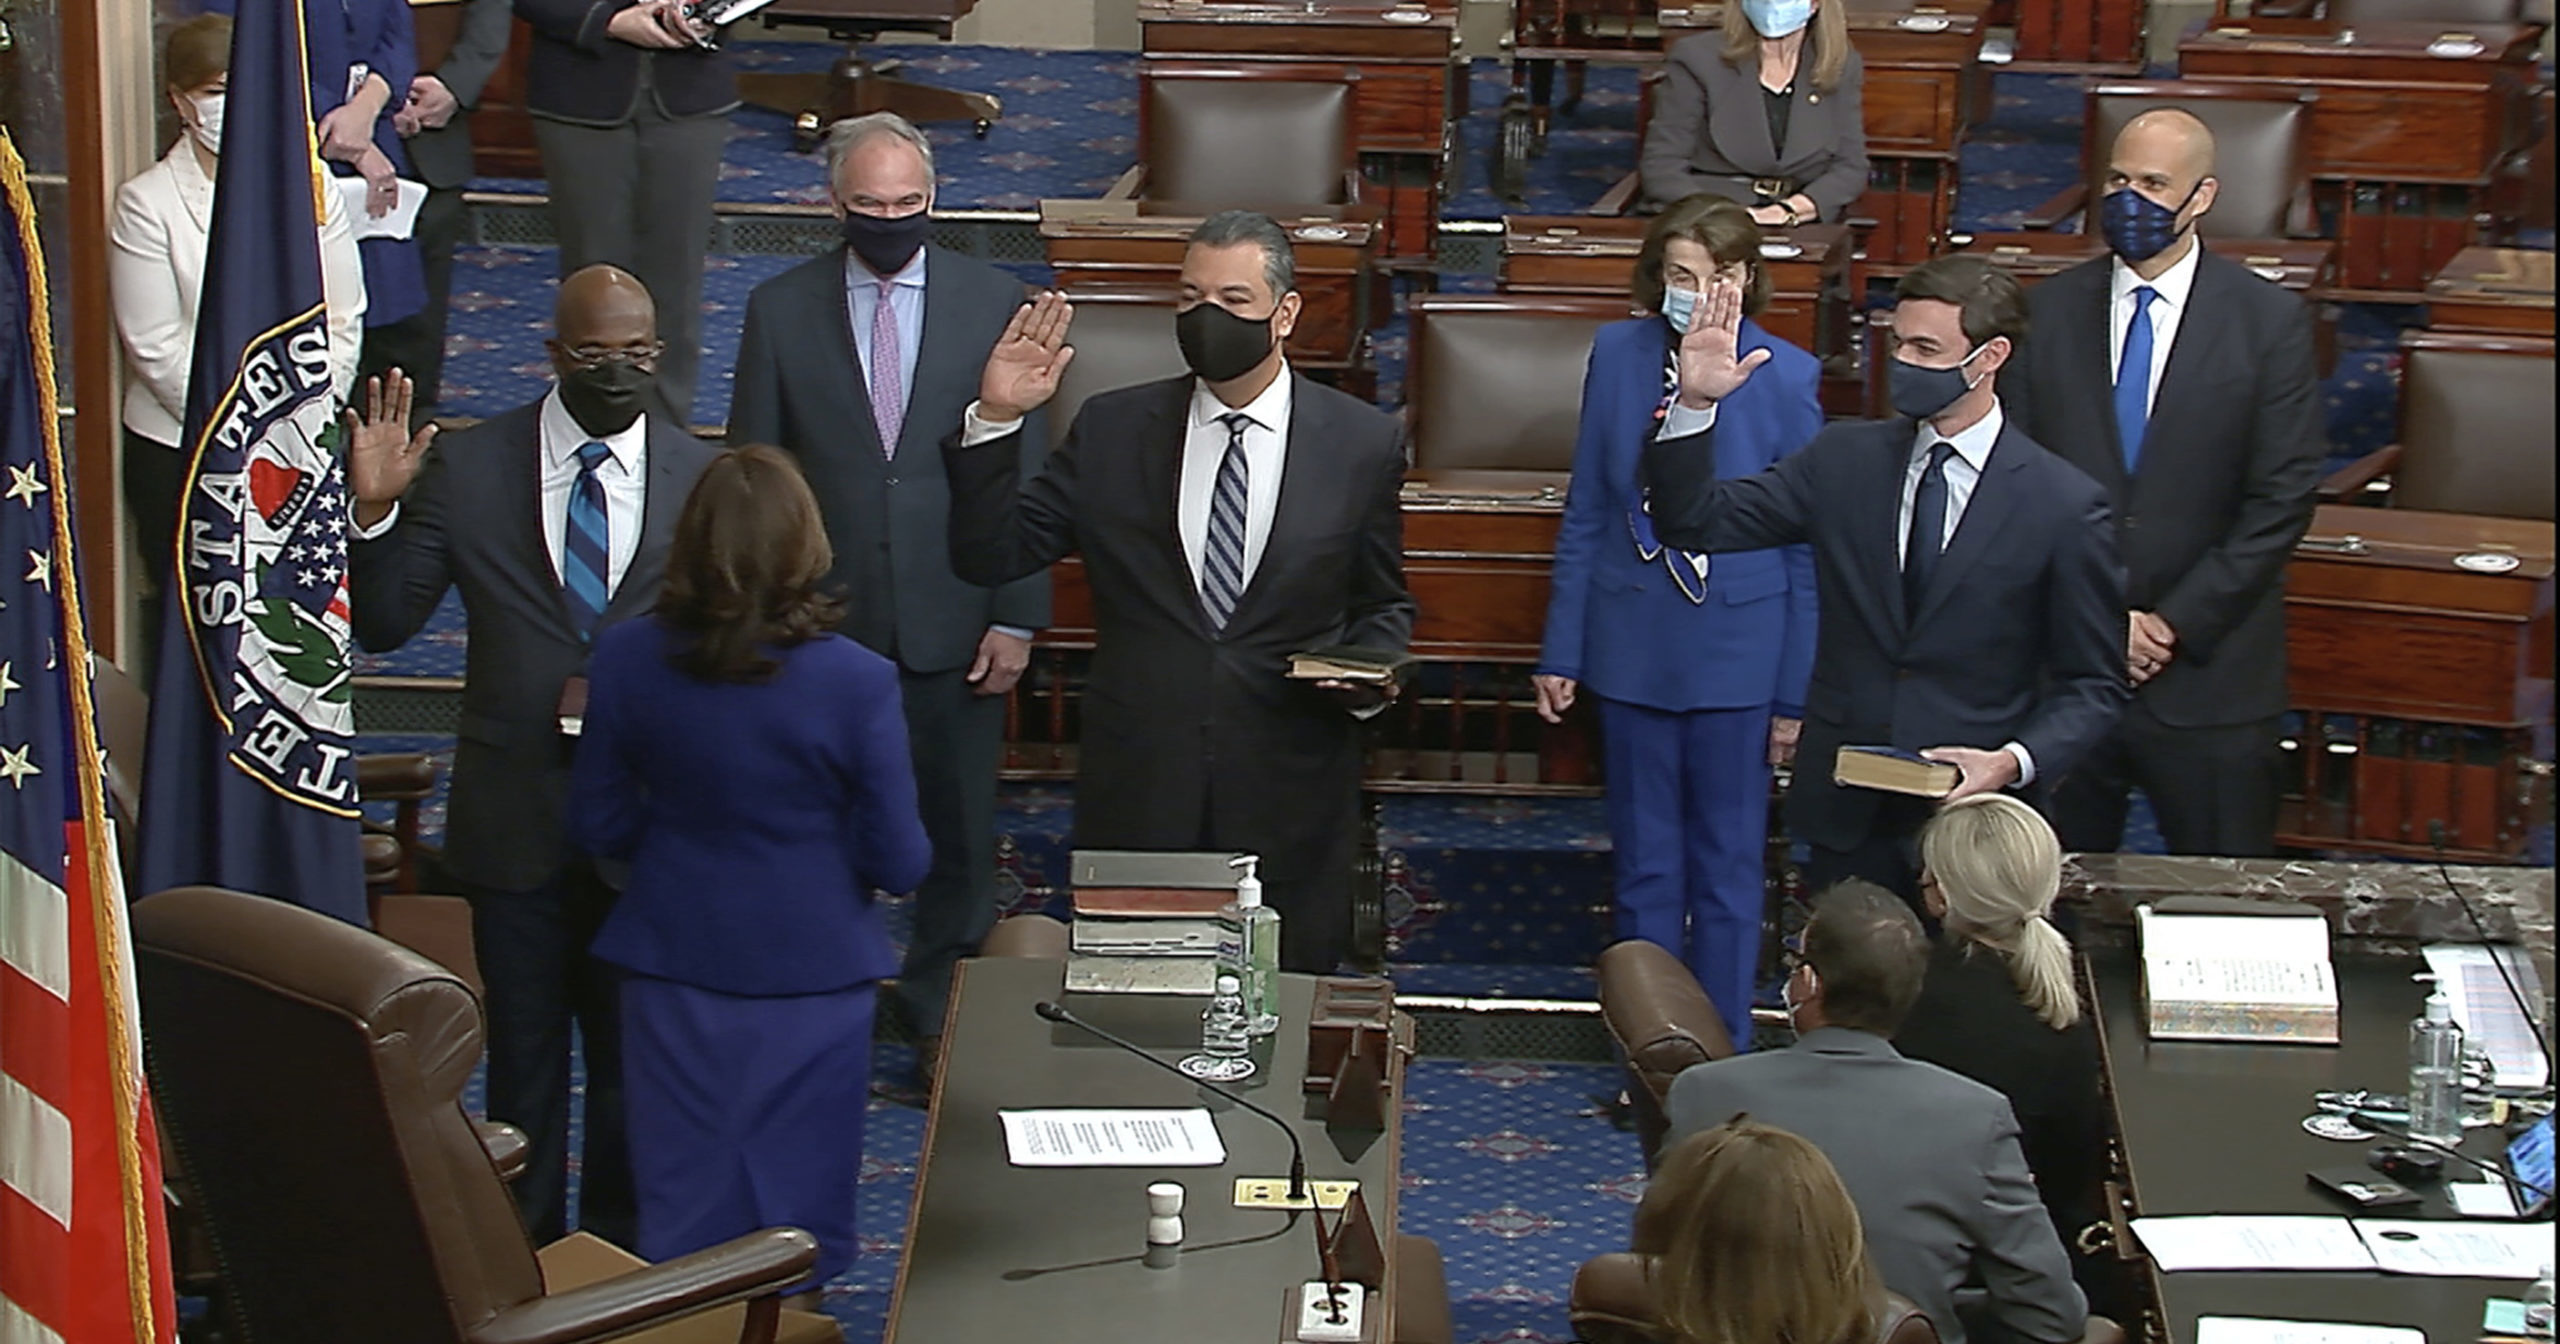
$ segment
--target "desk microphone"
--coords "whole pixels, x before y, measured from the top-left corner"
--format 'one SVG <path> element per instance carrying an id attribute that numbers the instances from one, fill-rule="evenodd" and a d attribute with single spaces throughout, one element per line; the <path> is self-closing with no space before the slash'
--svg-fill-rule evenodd
<path id="1" fill-rule="evenodd" d="M 1306 1163 L 1302 1145 L 1292 1126 L 1275 1114 L 1223 1086 L 1186 1075 L 1175 1065 L 1157 1057 L 1126 1039 L 1086 1021 L 1058 1002 L 1042 1001 L 1034 1004 L 1035 1013 L 1042 1019 L 1075 1027 L 1138 1058 L 1146 1061 L 1266 1119 L 1278 1127 L 1289 1142 L 1292 1151 L 1287 1198 L 1293 1203 L 1305 1198 L 1312 1209 L 1313 1201 L 1305 1181 Z"/>

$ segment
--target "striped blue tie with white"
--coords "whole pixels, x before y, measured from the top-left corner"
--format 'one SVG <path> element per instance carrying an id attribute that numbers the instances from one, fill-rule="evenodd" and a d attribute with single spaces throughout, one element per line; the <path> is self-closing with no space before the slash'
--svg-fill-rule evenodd
<path id="1" fill-rule="evenodd" d="M 1255 421 L 1239 411 L 1218 417 L 1230 435 L 1215 481 L 1201 573 L 1201 595 L 1212 627 L 1222 631 L 1230 618 L 1245 585 L 1244 562 L 1249 473 L 1244 447 L 1244 432 Z"/>
<path id="2" fill-rule="evenodd" d="M 576 450 L 580 468 L 570 491 L 561 573 L 572 621 L 582 637 L 591 637 L 609 600 L 610 527 L 604 488 L 596 472 L 613 454 L 603 442 L 589 441 Z"/>

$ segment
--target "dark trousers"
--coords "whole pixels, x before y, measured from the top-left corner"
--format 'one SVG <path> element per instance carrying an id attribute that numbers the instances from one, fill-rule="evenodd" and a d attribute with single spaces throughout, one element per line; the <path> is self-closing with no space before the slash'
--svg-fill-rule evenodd
<path id="1" fill-rule="evenodd" d="M 1002 748 L 1004 697 L 976 695 L 964 668 L 932 673 L 902 672 L 901 688 L 921 814 L 934 855 L 929 873 L 915 895 L 913 925 L 897 985 L 897 998 L 917 1034 L 938 1035 L 942 1029 L 954 962 L 974 953 L 995 921 L 997 901 L 994 886 L 995 786 Z"/>
<path id="2" fill-rule="evenodd" d="M 546 175 L 562 275 L 602 262 L 631 272 L 652 294 L 664 353 L 657 362 L 656 385 L 663 408 L 690 426 L 701 352 L 701 302 L 703 262 L 712 228 L 720 162 L 730 126 L 726 114 L 670 119 L 660 112 L 654 90 L 643 85 L 632 118 L 616 126 L 598 127 L 534 118 L 534 128 Z"/>
<path id="3" fill-rule="evenodd" d="M 2178 727 L 2161 722 L 2137 696 L 2113 732 L 2059 785 L 2053 805 L 2056 830 L 2066 851 L 2109 853 L 2121 849 L 2130 788 L 2141 787 L 2151 804 L 2170 854 L 2251 858 L 2272 856 L 2281 786 L 2280 720 L 2273 718 L 2232 726 Z"/>
<path id="4" fill-rule="evenodd" d="M 125 501 L 135 527 L 140 567 L 148 583 L 138 605 L 140 639 L 127 642 L 142 653 L 133 664 L 147 686 L 156 662 L 165 619 L 167 595 L 173 590 L 176 518 L 185 483 L 187 459 L 177 448 L 161 444 L 129 429 L 123 430 L 121 479 Z"/>
<path id="5" fill-rule="evenodd" d="M 617 972 L 587 951 L 616 894 L 585 861 L 576 861 L 539 889 L 518 892 L 472 889 L 474 946 L 486 988 L 489 1117 L 521 1128 L 529 1145 L 527 1168 L 512 1186 L 520 1209 L 537 1245 L 566 1235 L 570 1143 L 572 1026 L 585 1061 L 585 1101 L 578 1226 L 623 1247 L 634 1244 L 634 1199 L 625 1124 Z"/>
<path id="6" fill-rule="evenodd" d="M 414 227 L 424 269 L 427 294 L 426 307 L 412 317 L 385 326 L 367 328 L 359 373 L 361 380 L 397 367 L 415 383 L 412 423 L 423 425 L 440 397 L 440 380 L 446 335 L 454 251 L 467 227 L 468 214 L 460 187 L 432 189 L 421 207 Z"/>
<path id="7" fill-rule="evenodd" d="M 1928 800 L 1896 795 L 1883 798 L 1865 837 L 1846 849 L 1810 843 L 1809 855 L 1801 870 L 1807 896 L 1816 896 L 1839 882 L 1853 879 L 1864 880 L 1899 895 L 1920 914 L 1918 886 L 1918 833 L 1934 809 Z"/>

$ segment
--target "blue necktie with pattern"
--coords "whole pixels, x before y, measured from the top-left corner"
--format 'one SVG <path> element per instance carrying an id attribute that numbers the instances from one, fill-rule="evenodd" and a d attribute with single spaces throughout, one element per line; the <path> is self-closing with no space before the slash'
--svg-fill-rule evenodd
<path id="1" fill-rule="evenodd" d="M 2134 288 L 2135 309 L 2124 336 L 2114 392 L 2114 407 L 2125 468 L 2129 476 L 2137 469 L 2149 413 L 2150 374 L 2154 348 L 2154 332 L 2146 311 L 2158 292 L 2148 285 Z"/>
<path id="2" fill-rule="evenodd" d="M 592 440 L 577 449 L 579 469 L 570 492 L 562 560 L 562 581 L 574 625 L 582 637 L 591 637 L 609 601 L 610 526 L 604 489 L 597 473 L 600 466 L 613 457 L 608 445 Z"/>
<path id="3" fill-rule="evenodd" d="M 1201 573 L 1202 600 L 1213 628 L 1223 631 L 1245 586 L 1244 564 L 1249 468 L 1245 455 L 1244 432 L 1253 419 L 1239 411 L 1217 417 L 1228 430 L 1228 442 L 1215 480 Z"/>

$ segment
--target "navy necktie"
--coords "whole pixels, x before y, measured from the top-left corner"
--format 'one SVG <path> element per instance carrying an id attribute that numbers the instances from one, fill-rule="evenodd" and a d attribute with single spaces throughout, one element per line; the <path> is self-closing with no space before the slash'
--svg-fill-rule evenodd
<path id="1" fill-rule="evenodd" d="M 1954 449 L 1952 443 L 1941 439 L 1931 446 L 1928 461 L 1917 485 L 1905 548 L 1903 574 L 1906 614 L 1917 615 L 1942 549 L 1948 500 L 1945 466 Z"/>
<path id="2" fill-rule="evenodd" d="M 610 524 L 604 489 L 596 472 L 613 455 L 608 445 L 592 440 L 577 449 L 579 469 L 571 488 L 565 529 L 561 573 L 573 623 L 581 636 L 591 636 L 609 601 Z"/>
<path id="3" fill-rule="evenodd" d="M 1230 412 L 1217 418 L 1228 429 L 1228 440 L 1215 481 L 1203 558 L 1201 582 L 1203 602 L 1213 628 L 1223 631 L 1245 587 L 1244 564 L 1249 472 L 1244 446 L 1244 432 L 1253 419 L 1240 412 Z"/>
<path id="4" fill-rule="evenodd" d="M 2154 349 L 2154 331 L 2146 311 L 2158 294 L 2152 287 L 2145 285 L 2134 288 L 2135 309 L 2124 335 L 2114 391 L 2114 407 L 2123 460 L 2128 476 L 2137 469 L 2149 413 L 2150 374 Z"/>

